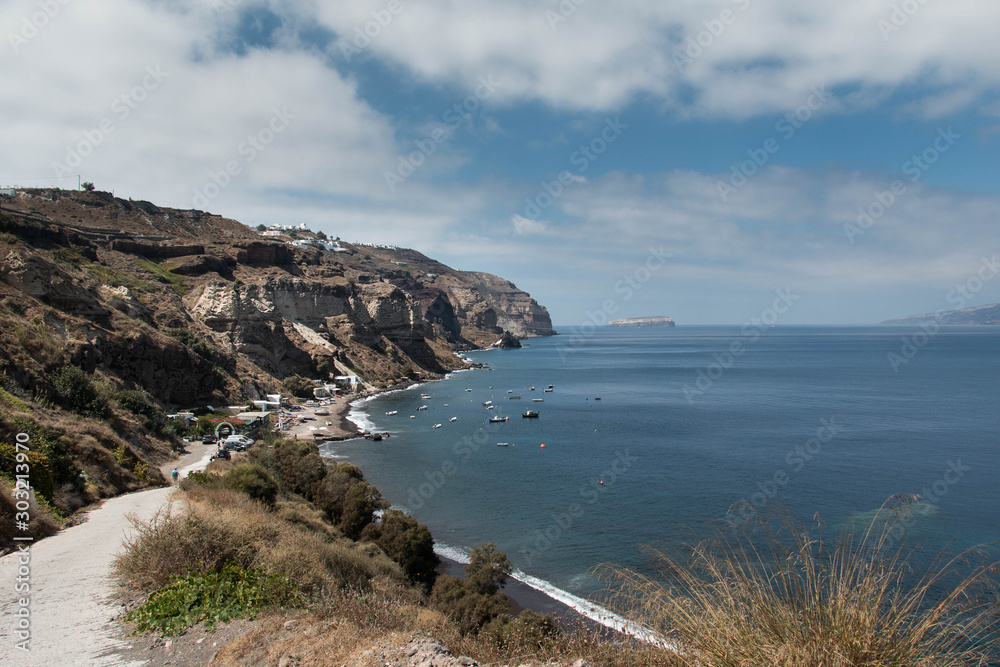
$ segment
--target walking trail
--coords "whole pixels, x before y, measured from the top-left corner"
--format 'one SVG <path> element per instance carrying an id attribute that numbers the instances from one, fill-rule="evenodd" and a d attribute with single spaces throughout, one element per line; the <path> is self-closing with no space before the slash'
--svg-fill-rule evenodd
<path id="1" fill-rule="evenodd" d="M 137 666 L 144 663 L 127 660 L 119 655 L 130 646 L 120 639 L 121 627 L 112 622 L 119 610 L 112 600 L 117 588 L 110 574 L 112 562 L 131 530 L 130 515 L 144 522 L 168 502 L 173 489 L 165 487 L 112 498 L 88 514 L 86 521 L 39 542 L 30 548 L 30 594 L 15 592 L 20 556 L 16 551 L 0 560 L 0 665 L 40 667 L 106 667 Z M 163 467 L 164 476 L 170 480 L 170 471 L 177 465 L 182 479 L 189 471 L 204 469 L 216 447 L 193 443 L 191 453 Z M 14 631 L 18 619 L 12 615 L 19 607 L 18 598 L 30 595 L 30 651 L 24 651 L 16 647 L 20 640 Z"/>

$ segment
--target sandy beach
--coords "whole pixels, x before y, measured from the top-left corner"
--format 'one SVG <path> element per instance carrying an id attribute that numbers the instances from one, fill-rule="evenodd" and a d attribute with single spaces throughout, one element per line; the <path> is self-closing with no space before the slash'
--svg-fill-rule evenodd
<path id="1" fill-rule="evenodd" d="M 343 440 L 358 437 L 362 434 L 357 426 L 347 419 L 350 409 L 350 403 L 363 397 L 352 395 L 335 399 L 335 402 L 317 407 L 303 407 L 300 411 L 292 412 L 293 426 L 283 431 L 285 437 L 299 439 L 314 440 L 318 434 L 332 440 Z M 329 412 L 329 414 L 317 414 L 317 412 Z"/>

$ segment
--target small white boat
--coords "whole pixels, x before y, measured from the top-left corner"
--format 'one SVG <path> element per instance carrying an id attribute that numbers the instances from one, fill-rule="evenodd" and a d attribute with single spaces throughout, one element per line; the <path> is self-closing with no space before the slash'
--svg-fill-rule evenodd
<path id="1" fill-rule="evenodd" d="M 490 405 L 491 406 L 487 406 L 487 410 L 492 410 L 496 409 L 496 406 Z"/>
<path id="2" fill-rule="evenodd" d="M 542 402 L 545 400 L 541 398 L 535 398 L 537 399 L 532 399 L 533 402 Z"/>
<path id="3" fill-rule="evenodd" d="M 501 443 L 497 443 L 497 446 L 500 447 L 505 447 L 509 446 L 509 443 L 503 442 Z"/>
<path id="4" fill-rule="evenodd" d="M 509 417 L 505 417 L 493 416 L 489 421 L 489 423 L 499 423 L 508 421 Z"/>
<path id="5" fill-rule="evenodd" d="M 431 395 L 427 394 L 421 394 L 421 396 L 420 396 L 422 400 L 428 400 L 432 398 Z"/>
<path id="6" fill-rule="evenodd" d="M 398 412 L 398 411 L 393 410 L 393 411 L 386 412 L 386 416 L 393 416 L 399 413 Z"/>
<path id="7" fill-rule="evenodd" d="M 553 389 L 555 385 L 551 384 L 549 386 L 548 384 L 548 389 Z"/>
<path id="8" fill-rule="evenodd" d="M 482 406 L 488 406 L 492 405 L 492 401 L 491 400 L 483 402 Z"/>
<path id="9" fill-rule="evenodd" d="M 415 419 L 416 417 L 415 415 L 411 415 L 410 418 L 411 419 Z"/>
<path id="10" fill-rule="evenodd" d="M 436 424 L 432 427 L 435 429 L 441 428 L 442 426 L 442 424 L 438 423 L 440 424 Z"/>
<path id="11" fill-rule="evenodd" d="M 472 392 L 473 390 L 471 388 L 467 388 L 466 391 L 468 392 Z"/>
<path id="12" fill-rule="evenodd" d="M 458 419 L 457 417 L 453 417 L 449 419 L 450 422 L 454 422 L 458 421 Z"/>
<path id="13" fill-rule="evenodd" d="M 322 416 L 326 416 L 330 415 L 330 411 L 323 409 L 319 410 L 316 410 L 314 414 L 317 415 Z"/>
<path id="14" fill-rule="evenodd" d="M 550 388 L 542 390 L 546 393 L 552 393 L 554 390 Z"/>
<path id="15" fill-rule="evenodd" d="M 428 406 L 426 405 L 422 405 L 417 408 L 418 411 L 427 410 L 428 408 Z"/>
<path id="16" fill-rule="evenodd" d="M 505 393 L 512 394 L 513 392 L 513 390 L 507 390 L 507 392 Z"/>
<path id="17" fill-rule="evenodd" d="M 533 386 L 531 386 L 530 389 L 530 391 L 535 391 L 535 387 Z"/>

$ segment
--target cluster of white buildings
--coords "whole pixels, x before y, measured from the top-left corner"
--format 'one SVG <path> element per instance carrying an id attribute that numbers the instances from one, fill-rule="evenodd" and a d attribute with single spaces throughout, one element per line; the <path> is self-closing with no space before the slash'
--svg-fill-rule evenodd
<path id="1" fill-rule="evenodd" d="M 342 247 L 340 242 L 320 239 L 301 239 L 289 242 L 289 245 L 303 249 L 316 248 L 332 252 L 347 252 L 347 249 Z"/>

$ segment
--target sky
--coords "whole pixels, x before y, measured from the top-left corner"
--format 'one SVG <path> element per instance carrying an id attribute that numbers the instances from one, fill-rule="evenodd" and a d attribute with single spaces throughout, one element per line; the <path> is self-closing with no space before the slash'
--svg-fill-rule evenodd
<path id="1" fill-rule="evenodd" d="M 1000 152 L 1000 3 L 977 0 L 617 0 L 483 0 L 461 3 L 454 0 L 4 0 L 0 5 L 0 128 L 0 186 L 75 188 L 80 180 L 118 195 L 183 209 L 198 208 L 253 224 L 302 224 L 345 240 L 409 246 L 456 268 L 500 274 L 547 306 L 557 326 L 602 322 L 610 317 L 671 316 L 680 324 L 740 324 L 781 309 L 775 324 L 863 324 L 906 315 L 1000 302 L 998 156 Z"/>

